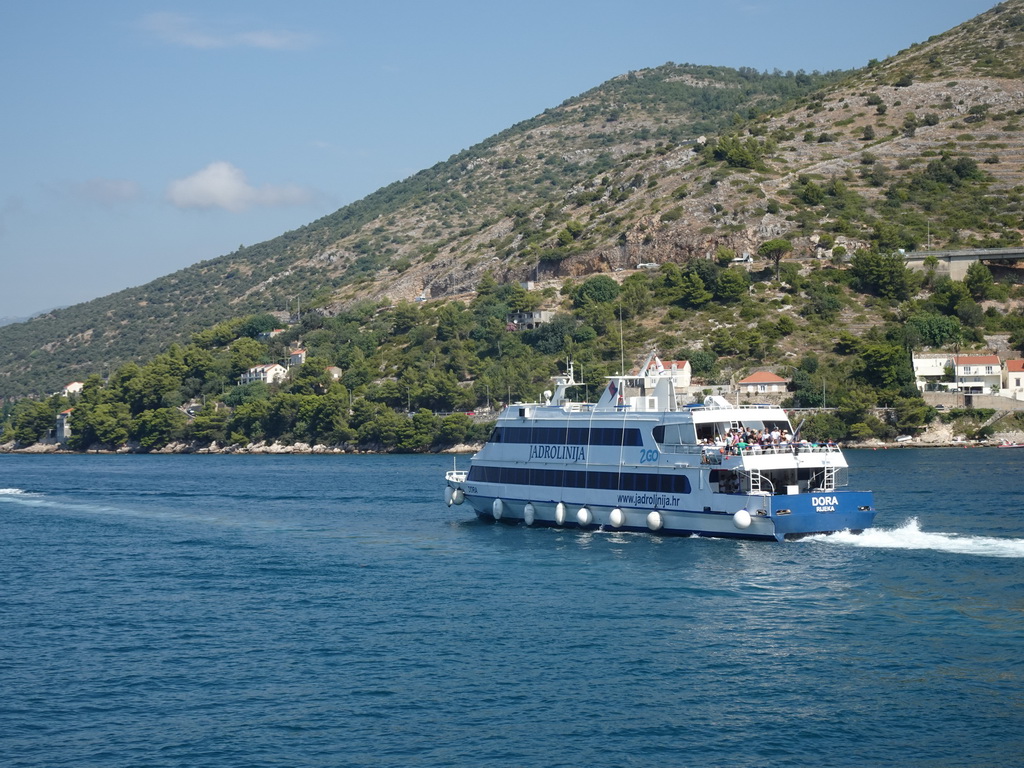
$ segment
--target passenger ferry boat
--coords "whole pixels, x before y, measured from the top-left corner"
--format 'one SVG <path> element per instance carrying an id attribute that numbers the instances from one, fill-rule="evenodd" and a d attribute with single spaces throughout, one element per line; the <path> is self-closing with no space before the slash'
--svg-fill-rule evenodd
<path id="1" fill-rule="evenodd" d="M 566 375 L 554 377 L 555 392 L 544 392 L 544 402 L 512 404 L 503 410 L 486 445 L 471 459 L 470 469 L 447 471 L 445 495 L 448 505 L 467 503 L 480 518 L 535 525 L 771 540 L 848 530 L 858 532 L 871 526 L 875 512 L 872 492 L 848 490 L 848 466 L 842 451 L 834 444 L 815 444 L 797 439 L 784 409 L 771 405 L 733 405 L 718 395 L 690 404 L 677 376 L 652 353 L 637 374 L 611 376 L 598 403 L 575 402 L 567 394 L 576 385 L 571 364 Z M 746 442 L 737 435 L 779 435 L 776 441 Z"/>

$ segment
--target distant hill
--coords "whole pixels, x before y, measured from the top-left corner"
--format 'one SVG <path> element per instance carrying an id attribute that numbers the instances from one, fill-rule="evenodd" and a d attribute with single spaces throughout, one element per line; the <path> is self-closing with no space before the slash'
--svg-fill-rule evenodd
<path id="1" fill-rule="evenodd" d="M 796 257 L 869 247 L 884 251 L 953 245 L 999 246 L 1020 243 L 1024 174 L 1024 0 L 1010 0 L 948 32 L 851 73 L 760 72 L 674 63 L 624 74 L 315 222 L 263 243 L 203 262 L 132 289 L 0 328 L 0 398 L 52 391 L 67 382 L 128 360 L 146 360 L 171 343 L 232 316 L 300 306 L 329 314 L 361 298 L 379 301 L 465 296 L 488 271 L 499 281 L 559 280 L 646 264 L 706 257 L 723 248 L 754 254 L 765 240 L 786 237 Z"/>

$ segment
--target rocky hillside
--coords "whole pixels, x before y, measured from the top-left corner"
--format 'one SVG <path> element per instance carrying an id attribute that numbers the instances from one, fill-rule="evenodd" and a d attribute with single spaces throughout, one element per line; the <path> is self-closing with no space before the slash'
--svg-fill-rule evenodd
<path id="1" fill-rule="evenodd" d="M 620 76 L 344 209 L 276 239 L 195 265 L 143 286 L 0 329 L 0 398 L 44 391 L 121 361 L 149 358 L 168 343 L 231 316 L 265 310 L 285 310 L 297 295 L 304 306 L 329 314 L 355 301 L 453 297 L 471 293 L 487 271 L 502 281 L 549 280 L 707 256 L 726 249 L 754 254 L 766 240 L 785 237 L 796 259 L 873 248 L 884 251 L 969 244 L 995 246 L 1020 243 L 1024 145 L 1024 0 L 1010 0 L 946 33 L 852 73 L 762 73 L 673 63 Z"/>

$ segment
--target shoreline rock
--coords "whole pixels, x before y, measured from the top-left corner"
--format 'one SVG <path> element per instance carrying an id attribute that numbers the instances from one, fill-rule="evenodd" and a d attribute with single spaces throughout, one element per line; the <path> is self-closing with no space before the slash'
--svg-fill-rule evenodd
<path id="1" fill-rule="evenodd" d="M 186 443 L 171 443 L 158 449 L 146 450 L 137 445 L 124 445 L 113 450 L 99 446 L 91 446 L 85 450 L 68 450 L 54 443 L 37 443 L 20 448 L 13 441 L 0 445 L 0 454 L 51 454 L 74 455 L 94 454 L 105 455 L 180 455 L 189 454 L 212 455 L 385 455 L 397 452 L 381 446 L 362 448 L 350 445 L 333 445 L 298 443 L 290 444 L 258 442 L 246 445 L 221 445 L 215 442 L 209 445 L 201 445 Z M 461 444 L 407 454 L 458 454 L 475 453 L 484 446 L 480 444 Z"/>
<path id="2" fill-rule="evenodd" d="M 127 454 L 140 455 L 178 455 L 189 454 L 212 455 L 384 455 L 396 452 L 380 445 L 363 449 L 352 445 L 333 445 L 298 443 L 290 444 L 258 442 L 242 446 L 234 444 L 222 445 L 215 442 L 209 445 L 175 442 L 158 449 L 146 450 L 135 444 L 125 445 L 113 450 L 99 446 L 92 446 L 82 451 L 68 450 L 53 442 L 42 442 L 21 448 L 12 441 L 0 445 L 0 454 L 48 454 L 63 455 L 86 454 L 113 455 Z M 1024 432 L 1003 432 L 994 434 L 985 441 L 972 441 L 955 437 L 949 425 L 939 424 L 906 441 L 867 440 L 853 443 L 849 442 L 841 443 L 844 449 L 942 448 L 955 447 L 987 447 L 996 446 L 1003 442 L 1024 443 Z M 483 447 L 482 443 L 460 444 L 408 454 L 445 454 L 458 455 L 475 453 Z"/>

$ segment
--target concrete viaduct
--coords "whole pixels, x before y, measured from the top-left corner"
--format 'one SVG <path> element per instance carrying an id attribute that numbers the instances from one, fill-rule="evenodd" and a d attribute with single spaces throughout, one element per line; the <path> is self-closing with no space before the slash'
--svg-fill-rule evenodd
<path id="1" fill-rule="evenodd" d="M 1024 248 L 996 248 L 994 249 L 936 250 L 914 251 L 903 253 L 905 261 L 910 268 L 924 270 L 924 260 L 930 256 L 935 256 L 939 260 L 938 271 L 949 275 L 952 280 L 963 280 L 971 263 L 978 261 L 987 261 L 1002 260 L 1017 261 L 1024 260 Z"/>

